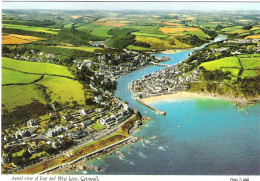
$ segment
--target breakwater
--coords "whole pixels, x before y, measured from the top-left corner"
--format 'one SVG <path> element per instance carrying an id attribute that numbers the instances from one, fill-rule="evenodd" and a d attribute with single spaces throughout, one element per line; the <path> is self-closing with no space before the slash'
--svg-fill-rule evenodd
<path id="1" fill-rule="evenodd" d="M 147 104 L 140 99 L 138 98 L 134 98 L 135 100 L 149 108 L 153 110 L 157 113 L 162 115 L 166 115 L 166 112 L 161 110 L 159 110 Z"/>

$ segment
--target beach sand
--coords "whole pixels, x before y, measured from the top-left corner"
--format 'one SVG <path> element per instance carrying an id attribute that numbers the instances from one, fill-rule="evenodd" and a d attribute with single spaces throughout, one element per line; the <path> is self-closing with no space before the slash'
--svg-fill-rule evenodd
<path id="1" fill-rule="evenodd" d="M 216 97 L 212 95 L 208 94 L 200 93 L 182 92 L 179 92 L 177 93 L 164 95 L 151 97 L 145 98 L 141 100 L 145 102 L 146 103 L 148 103 L 156 101 L 163 100 L 179 98 L 219 98 L 221 97 Z"/>

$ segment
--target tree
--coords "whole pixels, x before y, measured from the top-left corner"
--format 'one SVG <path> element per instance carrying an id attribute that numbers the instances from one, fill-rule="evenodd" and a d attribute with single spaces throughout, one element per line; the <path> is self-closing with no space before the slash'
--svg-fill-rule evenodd
<path id="1" fill-rule="evenodd" d="M 23 153 L 22 157 L 26 159 L 28 159 L 32 156 L 30 152 L 27 150 Z"/>
<path id="2" fill-rule="evenodd" d="M 19 166 L 23 164 L 23 157 L 21 156 L 17 156 L 13 158 L 12 161 L 15 165 L 19 165 Z"/>

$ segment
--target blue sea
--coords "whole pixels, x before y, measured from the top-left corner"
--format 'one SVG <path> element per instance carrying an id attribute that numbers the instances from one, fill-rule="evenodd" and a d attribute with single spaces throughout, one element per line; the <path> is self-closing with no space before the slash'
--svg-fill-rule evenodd
<path id="1" fill-rule="evenodd" d="M 99 159 L 94 159 L 86 163 L 86 165 L 94 165 L 102 168 L 104 172 L 97 172 L 94 170 L 86 170 L 88 174 L 123 175 L 155 175 L 153 174 L 165 175 L 260 175 L 260 104 L 249 106 L 242 110 L 238 109 L 233 102 L 221 99 L 213 98 L 189 98 L 171 99 L 153 102 L 149 104 L 168 113 L 165 116 L 156 114 L 155 112 L 132 99 L 132 95 L 128 88 L 128 84 L 133 80 L 139 79 L 143 76 L 159 70 L 163 68 L 158 66 L 150 66 L 140 70 L 126 75 L 119 78 L 116 96 L 129 103 L 129 106 L 140 111 L 142 115 L 151 117 L 152 119 L 138 131 L 134 133 L 134 136 L 140 136 L 144 137 L 145 141 L 140 141 L 123 147 L 119 150 L 124 154 L 125 158 L 120 158 L 116 153 L 109 156 L 104 155 Z M 195 50 L 182 51 L 170 55 L 171 61 L 164 63 L 169 64 L 174 64 L 187 58 L 190 53 Z M 68 174 L 84 174 L 83 172 L 72 171 Z M 160 54 L 159 56 L 169 56 L 169 54 Z M 130 150 L 129 146 L 133 147 Z"/>

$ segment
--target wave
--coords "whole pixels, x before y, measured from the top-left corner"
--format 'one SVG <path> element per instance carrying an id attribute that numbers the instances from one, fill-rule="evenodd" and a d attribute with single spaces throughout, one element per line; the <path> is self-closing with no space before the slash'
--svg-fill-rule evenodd
<path id="1" fill-rule="evenodd" d="M 138 155 L 143 158 L 147 158 L 147 155 L 143 154 L 145 153 L 139 152 L 138 151 Z"/>
<path id="2" fill-rule="evenodd" d="M 163 151 L 166 151 L 164 147 L 163 146 L 160 146 L 157 148 Z"/>

